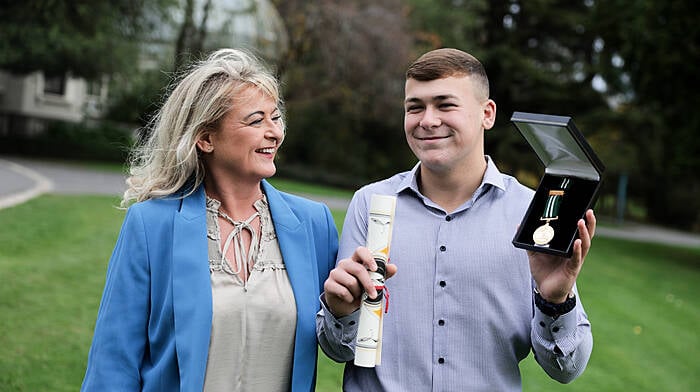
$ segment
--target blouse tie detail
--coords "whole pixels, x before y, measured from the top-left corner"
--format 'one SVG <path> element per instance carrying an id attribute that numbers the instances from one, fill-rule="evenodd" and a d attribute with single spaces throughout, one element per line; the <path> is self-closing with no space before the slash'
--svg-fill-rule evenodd
<path id="1" fill-rule="evenodd" d="M 259 217 L 260 213 L 257 211 L 244 221 L 235 221 L 220 209 L 216 209 L 216 214 L 234 226 L 233 230 L 229 234 L 224 242 L 220 263 L 222 267 L 227 263 L 226 256 L 230 246 L 234 246 L 235 263 L 232 267 L 232 272 L 237 275 L 243 272 L 243 286 L 247 287 L 249 272 L 253 267 L 258 250 L 259 244 L 257 233 L 255 229 L 251 224 L 255 218 Z M 244 243 L 241 233 L 246 229 L 251 235 L 251 241 L 247 252 L 244 248 Z"/>

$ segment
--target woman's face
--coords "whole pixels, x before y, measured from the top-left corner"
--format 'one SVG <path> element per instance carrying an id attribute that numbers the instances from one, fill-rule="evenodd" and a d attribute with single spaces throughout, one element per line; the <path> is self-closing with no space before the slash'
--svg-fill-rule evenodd
<path id="1" fill-rule="evenodd" d="M 224 175 L 235 181 L 252 182 L 258 182 L 275 174 L 276 170 L 274 160 L 277 150 L 284 138 L 282 119 L 282 115 L 276 101 L 256 86 L 247 86 L 238 91 L 230 110 L 222 119 L 218 130 L 204 134 L 198 142 L 199 149 L 204 152 L 208 171 L 214 175 Z"/>

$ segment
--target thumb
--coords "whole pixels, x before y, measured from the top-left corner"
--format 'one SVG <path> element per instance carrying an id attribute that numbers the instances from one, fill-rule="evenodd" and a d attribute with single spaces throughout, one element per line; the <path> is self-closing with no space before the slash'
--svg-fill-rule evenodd
<path id="1" fill-rule="evenodd" d="M 397 270 L 398 269 L 396 265 L 391 263 L 387 263 L 386 266 L 386 277 L 387 279 L 391 277 L 395 274 L 396 274 Z"/>

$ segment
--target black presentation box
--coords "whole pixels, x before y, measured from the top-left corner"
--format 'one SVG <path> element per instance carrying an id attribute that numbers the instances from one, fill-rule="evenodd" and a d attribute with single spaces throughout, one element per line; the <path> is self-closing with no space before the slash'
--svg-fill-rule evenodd
<path id="1" fill-rule="evenodd" d="M 574 124 L 571 117 L 519 112 L 514 112 L 510 120 L 536 153 L 545 168 L 543 176 L 527 211 L 512 242 L 515 247 L 556 255 L 570 257 L 573 252 L 573 243 L 578 236 L 577 221 L 585 216 L 585 212 L 594 205 L 601 187 L 604 166 Z"/>

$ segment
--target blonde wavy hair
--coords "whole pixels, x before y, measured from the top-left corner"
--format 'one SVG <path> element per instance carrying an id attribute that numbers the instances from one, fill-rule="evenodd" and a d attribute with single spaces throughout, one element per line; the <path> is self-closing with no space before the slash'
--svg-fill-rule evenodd
<path id="1" fill-rule="evenodd" d="M 236 94 L 244 87 L 254 85 L 278 102 L 279 110 L 283 112 L 279 82 L 263 61 L 247 51 L 236 49 L 220 49 L 204 60 L 194 64 L 185 71 L 180 79 L 176 79 L 170 86 L 171 92 L 164 103 L 146 127 L 147 137 L 132 150 L 129 159 L 129 176 L 126 181 L 128 188 L 124 193 L 120 205 L 125 209 L 130 203 L 165 197 L 184 197 L 192 193 L 204 181 L 205 171 L 196 143 L 205 130 L 209 131 L 218 129 L 219 122 L 235 103 Z M 175 195 L 182 190 L 181 195 Z"/>

